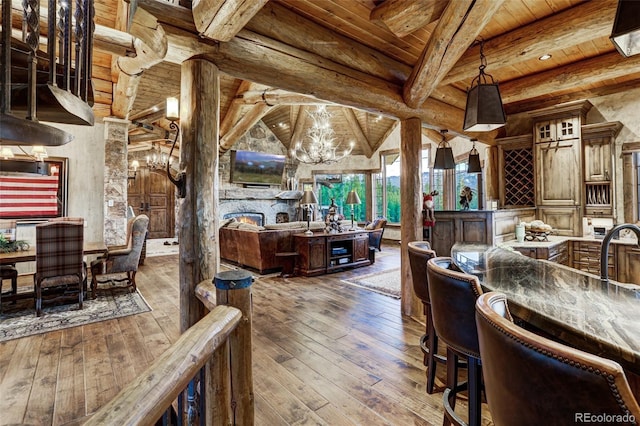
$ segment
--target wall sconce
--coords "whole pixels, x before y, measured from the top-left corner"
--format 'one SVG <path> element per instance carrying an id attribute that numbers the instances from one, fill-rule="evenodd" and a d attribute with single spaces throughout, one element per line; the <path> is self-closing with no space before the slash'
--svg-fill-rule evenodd
<path id="1" fill-rule="evenodd" d="M 133 160 L 131 163 L 131 168 L 128 172 L 128 179 L 131 180 L 135 180 L 135 179 L 137 175 L 137 170 L 139 166 L 139 161 L 137 160 Z M 133 174 L 131 174 L 131 171 L 133 171 Z"/>
<path id="2" fill-rule="evenodd" d="M 472 81 L 470 90 L 468 90 L 463 129 L 466 131 L 473 131 L 477 132 L 490 131 L 503 126 L 506 124 L 506 118 L 498 86 L 491 75 L 484 72 L 487 64 L 483 51 L 484 41 L 480 40 L 480 54 L 481 64 L 479 67 L 479 75 Z"/>
<path id="3" fill-rule="evenodd" d="M 318 202 L 317 198 L 315 194 L 312 190 L 305 190 L 302 197 L 300 201 L 300 205 L 304 207 L 307 212 L 307 230 L 304 234 L 308 236 L 313 235 L 313 233 L 310 229 L 310 219 L 313 209 L 313 205 L 317 204 Z"/>
<path id="4" fill-rule="evenodd" d="M 632 56 L 640 53 L 640 3 L 636 0 L 618 0 L 617 9 L 610 39 L 620 54 L 626 57 Z"/>
<path id="5" fill-rule="evenodd" d="M 357 205 L 361 204 L 361 201 L 358 195 L 355 190 L 351 190 L 348 194 L 345 205 L 346 204 L 351 206 L 351 228 L 348 230 L 352 230 L 352 231 L 357 229 L 354 225 L 354 209 L 355 205 Z"/>
<path id="6" fill-rule="evenodd" d="M 5 160 L 9 159 L 14 158 L 14 154 L 12 149 L 9 147 L 2 147 L 2 149 L 0 151 L 0 157 L 1 157 Z"/>
<path id="7" fill-rule="evenodd" d="M 475 146 L 476 139 L 470 139 L 473 144 L 471 151 L 469 152 L 468 163 L 467 173 L 479 173 L 483 170 L 481 168 L 479 152 L 477 150 Z"/>
<path id="8" fill-rule="evenodd" d="M 177 98 L 173 97 L 166 98 L 166 118 L 171 122 L 169 127 L 177 132 L 176 133 L 169 155 L 166 166 L 167 175 L 170 181 L 176 186 L 178 198 L 185 198 L 186 194 L 186 172 L 179 172 L 174 178 L 170 169 L 171 163 L 170 159 L 180 134 L 180 129 L 176 122 L 179 118 L 179 102 Z"/>
<path id="9" fill-rule="evenodd" d="M 437 148 L 435 156 L 434 164 L 433 169 L 451 169 L 455 168 L 455 162 L 453 154 L 452 149 L 449 144 L 446 140 L 445 135 L 448 131 L 444 129 L 440 131 L 442 135 L 442 139 Z"/>

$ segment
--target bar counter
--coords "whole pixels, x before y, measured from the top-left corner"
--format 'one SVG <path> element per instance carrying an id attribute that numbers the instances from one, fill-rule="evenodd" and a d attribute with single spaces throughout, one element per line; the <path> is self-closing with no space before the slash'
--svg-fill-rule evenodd
<path id="1" fill-rule="evenodd" d="M 640 286 L 614 282 L 602 283 L 599 277 L 548 261 L 532 259 L 507 249 L 482 245 L 456 244 L 450 252 L 457 266 L 465 272 L 478 276 L 485 291 L 503 292 L 507 297 L 512 314 L 539 329 L 572 346 L 616 361 L 629 371 L 640 375 Z"/>

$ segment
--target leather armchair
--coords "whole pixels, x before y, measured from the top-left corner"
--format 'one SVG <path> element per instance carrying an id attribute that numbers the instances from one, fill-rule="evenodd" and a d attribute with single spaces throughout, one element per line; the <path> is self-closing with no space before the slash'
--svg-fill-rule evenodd
<path id="1" fill-rule="evenodd" d="M 135 276 L 137 271 L 143 246 L 146 236 L 149 222 L 149 218 L 145 215 L 139 215 L 128 220 L 128 228 L 126 246 L 112 246 L 107 248 L 107 254 L 103 257 L 96 260 L 91 263 L 91 268 L 92 278 L 91 285 L 92 297 L 95 298 L 98 284 L 110 282 L 126 282 L 127 286 L 131 287 L 132 291 L 136 290 Z"/>
<path id="2" fill-rule="evenodd" d="M 368 222 L 365 226 L 365 230 L 369 230 L 369 246 L 378 249 L 378 251 L 381 251 L 381 243 L 383 236 L 384 231 L 387 221 L 385 218 L 378 218 L 372 222 Z"/>
<path id="3" fill-rule="evenodd" d="M 610 423 L 631 424 L 629 420 L 615 421 L 616 416 L 640 419 L 640 408 L 631 390 L 622 367 L 614 361 L 581 351 L 532 333 L 513 323 L 504 293 L 491 292 L 480 296 L 476 303 L 476 320 L 487 400 L 494 425 L 549 425 L 582 423 L 577 416 L 604 413 L 612 419 Z"/>

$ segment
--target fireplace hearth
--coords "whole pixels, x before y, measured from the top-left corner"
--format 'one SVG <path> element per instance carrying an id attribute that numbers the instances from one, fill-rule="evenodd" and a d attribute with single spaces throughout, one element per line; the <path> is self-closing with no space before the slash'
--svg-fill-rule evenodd
<path id="1" fill-rule="evenodd" d="M 239 222 L 252 224 L 258 226 L 263 226 L 264 222 L 264 214 L 260 212 L 236 212 L 224 214 L 223 219 L 235 218 Z"/>

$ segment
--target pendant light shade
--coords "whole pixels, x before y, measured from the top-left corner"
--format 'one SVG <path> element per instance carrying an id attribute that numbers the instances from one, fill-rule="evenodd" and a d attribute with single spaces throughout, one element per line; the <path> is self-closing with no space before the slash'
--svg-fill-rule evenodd
<path id="1" fill-rule="evenodd" d="M 485 74 L 486 60 L 483 51 L 484 42 L 481 40 L 480 50 L 481 64 L 479 68 L 479 75 L 472 81 L 471 88 L 468 90 L 463 129 L 466 131 L 484 132 L 493 130 L 506 125 L 506 118 L 498 86 L 491 75 Z"/>
<path id="2" fill-rule="evenodd" d="M 449 144 L 446 140 L 445 135 L 447 132 L 447 130 L 441 130 L 442 135 L 442 139 L 437 148 L 435 156 L 434 164 L 433 169 L 451 169 L 455 168 L 455 162 L 453 154 L 452 149 Z"/>
<path id="3" fill-rule="evenodd" d="M 626 57 L 632 56 L 640 53 L 640 2 L 636 0 L 619 0 L 610 39 L 620 54 Z"/>
<path id="4" fill-rule="evenodd" d="M 469 152 L 467 173 L 479 173 L 482 171 L 480 162 L 480 158 L 479 153 L 475 147 L 476 139 L 472 139 L 473 145 L 471 151 Z"/>

